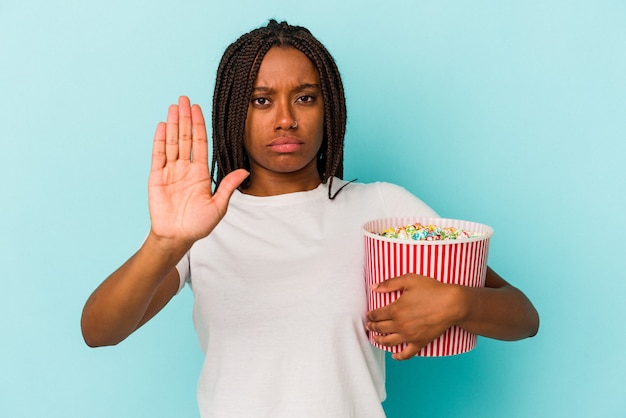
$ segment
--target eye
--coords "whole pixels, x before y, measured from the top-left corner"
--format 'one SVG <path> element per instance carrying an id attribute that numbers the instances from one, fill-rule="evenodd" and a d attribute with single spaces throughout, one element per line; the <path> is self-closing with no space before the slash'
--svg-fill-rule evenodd
<path id="1" fill-rule="evenodd" d="M 304 103 L 312 103 L 315 101 L 315 97 L 311 95 L 305 95 L 298 97 L 297 102 Z"/>
<path id="2" fill-rule="evenodd" d="M 252 98 L 251 103 L 255 106 L 260 107 L 264 107 L 270 104 L 269 99 L 268 99 L 264 97 L 255 97 L 257 98 Z"/>

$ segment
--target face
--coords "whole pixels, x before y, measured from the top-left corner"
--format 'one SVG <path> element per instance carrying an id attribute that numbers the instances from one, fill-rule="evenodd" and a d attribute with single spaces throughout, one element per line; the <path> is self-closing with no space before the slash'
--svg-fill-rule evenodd
<path id="1" fill-rule="evenodd" d="M 323 140 L 324 107 L 318 72 L 310 60 L 299 50 L 289 47 L 273 47 L 267 52 L 261 64 L 249 103 L 245 129 L 244 145 L 250 161 L 250 188 L 274 182 L 289 183 L 310 183 L 314 188 L 320 183 L 320 178 L 317 168 L 317 155 Z"/>

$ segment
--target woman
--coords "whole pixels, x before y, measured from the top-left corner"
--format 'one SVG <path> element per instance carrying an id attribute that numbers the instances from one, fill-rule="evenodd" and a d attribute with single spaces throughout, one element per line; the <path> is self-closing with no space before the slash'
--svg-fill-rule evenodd
<path id="1" fill-rule="evenodd" d="M 150 232 L 140 250 L 102 283 L 86 303 L 81 323 L 85 340 L 90 346 L 117 344 L 154 316 L 188 282 L 194 293 L 194 323 L 205 358 L 198 386 L 198 401 L 202 417 L 270 416 L 275 417 L 382 417 L 384 396 L 384 354 L 369 344 L 365 329 L 384 333 L 376 339 L 383 345 L 409 344 L 395 359 L 407 359 L 453 324 L 486 337 L 513 340 L 535 335 L 539 318 L 529 299 L 489 269 L 483 290 L 447 284 L 413 274 L 388 280 L 375 291 L 405 290 L 399 300 L 391 306 L 367 313 L 363 281 L 363 249 L 360 226 L 370 219 L 394 216 L 437 216 L 429 207 L 400 187 L 385 183 L 363 184 L 343 182 L 343 141 L 346 117 L 343 89 L 335 63 L 324 47 L 306 29 L 272 21 L 267 25 L 242 36 L 226 50 L 218 70 L 213 108 L 213 162 L 209 174 L 206 129 L 201 109 L 182 96 L 168 111 L 167 122 L 159 124 L 155 133 L 152 166 L 149 181 Z M 217 189 L 212 192 L 212 177 Z"/>

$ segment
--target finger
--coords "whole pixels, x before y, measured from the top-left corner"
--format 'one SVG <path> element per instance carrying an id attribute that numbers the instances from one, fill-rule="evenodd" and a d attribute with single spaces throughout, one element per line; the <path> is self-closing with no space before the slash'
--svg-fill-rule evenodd
<path id="1" fill-rule="evenodd" d="M 369 322 L 366 324 L 368 330 L 382 334 L 390 334 L 398 331 L 394 325 L 394 322 L 390 320 L 383 320 L 385 321 Z"/>
<path id="2" fill-rule="evenodd" d="M 230 173 L 223 178 L 213 197 L 222 217 L 225 214 L 229 199 L 234 191 L 249 174 L 249 172 L 244 169 L 239 169 Z"/>
<path id="3" fill-rule="evenodd" d="M 374 291 L 380 293 L 387 293 L 400 290 L 405 290 L 407 282 L 409 276 L 404 275 L 385 280 L 379 283 L 372 285 L 371 288 Z"/>
<path id="4" fill-rule="evenodd" d="M 152 163 L 151 170 L 155 170 L 163 168 L 166 162 L 165 149 L 166 145 L 165 136 L 166 123 L 160 122 L 157 126 L 154 137 L 153 147 L 152 154 Z"/>
<path id="5" fill-rule="evenodd" d="M 408 343 L 407 345 L 401 352 L 392 354 L 392 358 L 395 360 L 408 360 L 416 356 L 419 351 L 423 348 L 413 343 Z"/>
<path id="6" fill-rule="evenodd" d="M 374 341 L 382 346 L 391 347 L 401 344 L 405 342 L 399 334 L 392 333 L 390 334 L 374 334 Z"/>
<path id="7" fill-rule="evenodd" d="M 178 157 L 179 148 L 178 143 L 179 109 L 177 105 L 171 105 L 168 110 L 167 122 L 166 127 L 166 149 L 165 147 L 167 161 L 175 161 Z"/>
<path id="8" fill-rule="evenodd" d="M 190 104 L 188 97 L 184 96 L 180 96 L 178 104 L 179 113 L 178 140 L 178 157 L 183 160 L 191 160 L 192 118 Z"/>
<path id="9" fill-rule="evenodd" d="M 378 322 L 382 321 L 391 320 L 392 318 L 391 308 L 392 304 L 373 310 L 368 312 L 366 316 L 367 320 L 371 322 Z"/>
<path id="10" fill-rule="evenodd" d="M 194 162 L 206 165 L 208 164 L 208 147 L 206 127 L 205 122 L 201 108 L 197 105 L 193 105 L 191 108 L 191 117 L 193 129 L 192 156 Z"/>

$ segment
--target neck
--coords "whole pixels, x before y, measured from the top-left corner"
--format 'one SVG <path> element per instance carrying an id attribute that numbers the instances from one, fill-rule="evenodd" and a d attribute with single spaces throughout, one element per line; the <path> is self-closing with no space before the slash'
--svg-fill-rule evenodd
<path id="1" fill-rule="evenodd" d="M 316 171 L 314 176 L 308 175 L 304 173 L 264 173 L 262 174 L 251 172 L 249 179 L 248 187 L 240 189 L 242 193 L 257 196 L 271 196 L 290 193 L 313 190 L 319 186 L 322 181 Z"/>

